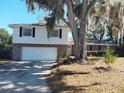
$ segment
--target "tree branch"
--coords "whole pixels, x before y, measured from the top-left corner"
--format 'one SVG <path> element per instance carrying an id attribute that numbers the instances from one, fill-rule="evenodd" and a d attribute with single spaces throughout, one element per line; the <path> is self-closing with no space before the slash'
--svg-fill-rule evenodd
<path id="1" fill-rule="evenodd" d="M 70 23 L 64 18 L 61 18 L 61 20 L 62 20 L 70 27 L 71 27 Z"/>
<path id="2" fill-rule="evenodd" d="M 67 17 L 69 21 L 70 27 L 72 31 L 73 38 L 75 43 L 78 42 L 78 37 L 77 39 L 78 36 L 76 24 L 75 20 L 75 16 L 73 12 L 72 1 L 73 0 L 66 0 L 67 8 L 68 17 Z"/>
<path id="3" fill-rule="evenodd" d="M 90 4 L 89 4 L 87 8 L 87 11 L 86 15 L 89 13 L 94 6 L 98 0 L 92 0 Z M 101 0 L 99 0 L 99 1 L 100 1 Z"/>

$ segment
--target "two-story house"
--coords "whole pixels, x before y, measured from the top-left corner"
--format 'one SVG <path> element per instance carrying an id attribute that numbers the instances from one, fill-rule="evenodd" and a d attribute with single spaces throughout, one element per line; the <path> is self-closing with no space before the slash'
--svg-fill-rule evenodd
<path id="1" fill-rule="evenodd" d="M 55 30 L 50 32 L 48 37 L 48 32 L 45 24 L 10 24 L 12 25 L 8 25 L 13 29 L 13 60 L 57 60 L 59 56 L 69 55 L 70 51 L 68 42 L 69 40 L 69 36 L 68 34 L 70 30 L 69 29 L 66 25 L 57 25 L 55 28 Z"/>
<path id="2" fill-rule="evenodd" d="M 55 31 L 52 31 L 48 32 L 45 24 L 37 23 L 33 24 L 13 24 L 9 25 L 13 30 L 13 56 L 13 60 L 56 60 L 60 57 L 72 55 L 74 55 L 75 51 L 75 49 L 73 39 L 72 40 L 71 38 L 72 42 L 70 42 L 70 36 L 69 34 L 71 31 L 67 25 L 59 24 L 57 24 L 54 30 Z M 105 51 L 108 47 L 115 49 L 119 45 L 112 42 L 98 42 L 94 41 L 90 42 L 87 41 L 87 52 L 88 54 L 97 53 L 101 53 Z"/>

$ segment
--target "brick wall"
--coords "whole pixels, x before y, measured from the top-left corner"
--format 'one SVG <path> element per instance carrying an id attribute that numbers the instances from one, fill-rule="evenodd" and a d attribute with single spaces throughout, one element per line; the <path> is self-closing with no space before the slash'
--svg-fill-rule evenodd
<path id="1" fill-rule="evenodd" d="M 63 56 L 67 56 L 69 53 L 68 54 L 69 50 L 68 52 L 68 46 L 66 45 L 44 45 L 30 44 L 14 44 L 13 47 L 13 60 L 21 60 L 22 52 L 22 47 L 56 47 L 57 49 L 57 53 L 58 55 L 57 56 L 58 58 Z"/>

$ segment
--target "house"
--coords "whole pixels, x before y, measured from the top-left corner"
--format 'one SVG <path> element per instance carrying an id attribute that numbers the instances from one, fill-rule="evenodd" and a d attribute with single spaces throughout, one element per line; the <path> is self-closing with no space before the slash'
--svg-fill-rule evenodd
<path id="1" fill-rule="evenodd" d="M 71 54 L 70 51 L 70 44 L 68 44 L 69 40 L 69 35 L 67 34 L 71 31 L 70 30 L 66 25 L 56 25 L 55 29 L 54 31 L 50 31 L 49 35 L 48 32 L 45 24 L 37 23 L 34 24 L 13 24 L 9 25 L 13 30 L 13 42 L 12 40 L 13 46 L 13 60 L 56 60 L 61 56 L 66 56 Z"/>
<path id="2" fill-rule="evenodd" d="M 112 50 L 117 50 L 117 49 L 119 46 L 119 44 L 112 42 L 107 42 L 103 41 L 105 42 L 101 41 L 97 42 L 98 41 L 87 41 L 86 46 L 87 44 L 87 55 L 101 56 L 102 56 L 103 53 L 109 48 L 114 49 Z M 71 55 L 74 55 L 75 51 L 75 48 L 74 43 L 75 42 L 71 41 L 69 42 L 70 46 L 69 45 L 71 52 L 70 50 Z"/>
<path id="3" fill-rule="evenodd" d="M 56 60 L 60 57 L 68 56 L 70 55 L 74 55 L 75 51 L 75 48 L 74 43 L 72 40 L 70 43 L 70 39 L 69 34 L 71 31 L 67 25 L 59 24 L 57 24 L 54 30 L 55 31 L 52 31 L 48 32 L 45 24 L 37 23 L 33 24 L 13 24 L 9 25 L 13 30 L 13 60 Z M 94 41 L 89 40 L 91 41 L 87 41 L 87 52 L 88 54 L 97 53 L 101 53 L 105 52 L 105 50 L 109 47 L 116 49 L 118 46 L 118 44 L 113 42 L 108 42 L 104 41 L 100 42 Z"/>

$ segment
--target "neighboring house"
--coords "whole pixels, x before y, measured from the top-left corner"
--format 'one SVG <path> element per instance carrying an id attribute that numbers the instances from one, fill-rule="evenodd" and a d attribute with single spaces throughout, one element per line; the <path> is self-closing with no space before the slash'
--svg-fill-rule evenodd
<path id="1" fill-rule="evenodd" d="M 68 34 L 70 30 L 69 29 L 66 25 L 57 25 L 55 28 L 55 30 L 50 32 L 49 37 L 48 35 L 47 28 L 46 30 L 46 25 L 42 24 L 38 23 L 40 24 L 13 24 L 9 25 L 13 30 L 13 60 L 56 60 L 59 58 L 57 57 L 71 55 L 70 48 L 70 44 L 68 44 L 69 40 L 69 36 Z"/>
<path id="2" fill-rule="evenodd" d="M 102 55 L 104 51 L 105 53 L 106 49 L 110 48 L 114 50 L 116 50 L 119 45 L 119 44 L 113 42 L 99 41 L 100 42 L 94 41 L 89 41 L 91 42 L 87 41 L 87 53 L 88 55 L 92 55 L 96 56 L 94 55 L 101 56 L 101 53 Z M 75 49 L 74 42 L 73 41 L 69 42 L 70 45 L 71 55 L 74 55 L 75 51 L 73 50 Z"/>

